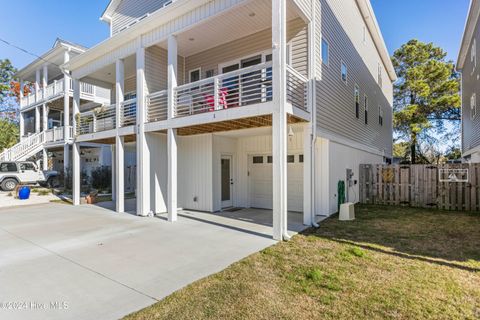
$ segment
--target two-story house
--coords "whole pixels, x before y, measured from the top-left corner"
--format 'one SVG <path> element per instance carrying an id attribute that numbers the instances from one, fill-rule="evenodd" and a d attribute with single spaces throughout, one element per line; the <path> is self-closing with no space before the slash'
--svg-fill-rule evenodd
<path id="1" fill-rule="evenodd" d="M 19 117 L 20 131 L 20 143 L 0 154 L 0 161 L 36 160 L 44 170 L 68 171 L 70 167 L 71 147 L 74 139 L 72 107 L 73 99 L 72 80 L 68 73 L 63 72 L 61 66 L 72 58 L 85 52 L 87 48 L 58 38 L 51 49 L 17 72 L 15 77 L 19 79 L 21 88 L 19 101 L 20 109 Z M 91 170 L 99 166 L 111 166 L 111 146 L 92 143 L 84 143 L 81 160 L 83 173 L 89 174 Z M 104 105 L 109 105 L 111 100 L 111 90 L 83 82 L 80 85 L 80 97 L 83 111 L 96 109 Z M 30 94 L 24 96 L 24 85 L 30 86 Z M 126 164 L 133 166 L 136 162 L 129 159 Z M 134 184 L 127 182 L 126 187 L 130 190 Z M 134 146 L 131 145 L 129 153 L 135 153 Z"/>
<path id="2" fill-rule="evenodd" d="M 340 181 L 345 181 L 349 172 L 353 173 L 352 183 L 346 183 L 350 202 L 358 201 L 358 172 L 360 163 L 382 163 L 392 158 L 392 83 L 397 78 L 369 0 L 112 0 L 101 17 L 110 25 L 111 37 L 63 64 L 62 71 L 72 79 L 73 171 L 73 199 L 75 206 L 80 204 L 81 143 L 112 144 L 114 163 L 114 195 L 117 212 L 125 211 L 124 169 L 126 144 L 135 144 L 137 169 L 136 213 L 143 216 L 153 213 L 168 213 L 168 221 L 176 221 L 178 208 L 212 212 L 218 212 L 231 207 L 263 208 L 271 210 L 273 215 L 273 238 L 279 240 L 287 238 L 287 211 L 302 213 L 305 226 L 314 224 L 318 215 L 329 215 L 337 211 L 337 188 Z M 82 83 L 112 91 L 110 105 L 83 111 Z"/>
<path id="3" fill-rule="evenodd" d="M 461 137 L 462 141 L 462 156 L 466 162 L 480 162 L 480 115 L 477 114 L 477 105 L 480 98 L 480 65 L 477 66 L 477 48 L 480 41 L 479 14 L 480 16 L 480 1 L 476 0 L 472 0 L 470 6 L 459 54 L 457 61 L 457 69 L 462 75 L 462 133 Z"/>

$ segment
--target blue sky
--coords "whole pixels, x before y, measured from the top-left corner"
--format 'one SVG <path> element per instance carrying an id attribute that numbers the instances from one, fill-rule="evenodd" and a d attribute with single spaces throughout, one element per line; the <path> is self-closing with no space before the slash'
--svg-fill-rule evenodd
<path id="1" fill-rule="evenodd" d="M 2 15 L 2 25 L 6 26 L 0 32 L 0 37 L 37 54 L 41 54 L 50 49 L 54 41 L 58 37 L 90 47 L 108 37 L 108 26 L 98 19 L 109 1 L 105 0 L 84 0 L 80 1 L 62 0 L 23 0 L 21 7 L 13 6 L 15 10 Z M 383 33 L 387 46 L 391 53 L 402 44 L 413 38 L 428 42 L 433 42 L 447 50 L 449 59 L 455 60 L 463 31 L 466 15 L 468 10 L 469 0 L 371 0 Z M 17 50 L 0 43 L 0 58 L 10 58 L 16 67 L 20 68 L 31 62 L 34 58 Z"/>

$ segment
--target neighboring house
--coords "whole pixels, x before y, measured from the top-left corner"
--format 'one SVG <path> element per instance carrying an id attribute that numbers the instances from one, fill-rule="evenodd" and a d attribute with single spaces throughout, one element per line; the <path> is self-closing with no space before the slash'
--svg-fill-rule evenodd
<path id="1" fill-rule="evenodd" d="M 480 162 L 480 116 L 479 112 L 480 92 L 480 62 L 477 57 L 477 50 L 479 54 L 480 52 L 478 47 L 480 42 L 480 30 L 479 26 L 480 4 L 480 0 L 472 0 L 466 23 L 466 25 L 457 62 L 457 69 L 462 75 L 462 155 L 465 161 L 470 162 Z"/>
<path id="2" fill-rule="evenodd" d="M 66 76 L 60 67 L 64 63 L 86 51 L 86 47 L 57 38 L 52 49 L 22 69 L 14 76 L 19 79 L 21 88 L 20 105 L 20 143 L 0 154 L 0 160 L 10 160 L 15 161 L 28 160 L 36 160 L 44 170 L 51 169 L 62 171 L 71 166 L 70 161 L 70 148 L 74 140 L 72 106 L 73 91 L 71 78 Z M 111 90 L 83 82 L 80 85 L 80 97 L 83 110 L 93 109 L 103 105 L 109 105 L 111 98 Z M 82 144 L 82 148 L 86 148 L 87 152 L 99 155 L 94 157 L 82 157 L 85 171 L 89 174 L 93 168 L 100 166 L 111 166 L 111 146 L 103 144 Z M 23 96 L 25 84 L 29 86 L 30 92 L 27 96 Z M 131 165 L 135 165 L 134 161 Z"/>
<path id="3" fill-rule="evenodd" d="M 349 172 L 354 174 L 348 189 L 350 202 L 358 201 L 359 163 L 382 163 L 392 158 L 392 83 L 397 78 L 369 0 L 200 0 L 196 1 L 112 0 L 101 18 L 110 24 L 111 37 L 64 64 L 73 79 L 73 122 L 76 137 L 73 141 L 74 205 L 80 204 L 81 143 L 112 144 L 114 151 L 114 196 L 118 213 L 124 211 L 124 176 L 125 144 L 135 142 L 137 156 L 137 215 L 167 212 L 169 221 L 176 221 L 178 208 L 215 212 L 231 207 L 248 207 L 270 209 L 273 213 L 273 238 L 281 241 L 287 233 L 287 211 L 303 212 L 305 225 L 311 225 L 317 215 L 329 215 L 337 211 L 337 187 L 339 181 L 345 181 Z M 81 82 L 112 90 L 112 104 L 94 112 L 82 110 Z"/>

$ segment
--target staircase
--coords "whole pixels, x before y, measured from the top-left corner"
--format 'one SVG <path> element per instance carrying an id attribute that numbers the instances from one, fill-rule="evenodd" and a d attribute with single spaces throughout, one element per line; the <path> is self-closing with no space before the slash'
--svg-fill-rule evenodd
<path id="1" fill-rule="evenodd" d="M 20 142 L 14 146 L 10 148 L 3 151 L 0 155 L 0 161 L 22 161 L 27 159 L 33 156 L 39 152 L 43 149 L 46 143 L 60 142 L 64 141 L 64 127 L 55 127 L 55 128 L 31 135 L 25 138 Z M 73 128 L 69 127 L 70 138 L 73 134 Z"/>

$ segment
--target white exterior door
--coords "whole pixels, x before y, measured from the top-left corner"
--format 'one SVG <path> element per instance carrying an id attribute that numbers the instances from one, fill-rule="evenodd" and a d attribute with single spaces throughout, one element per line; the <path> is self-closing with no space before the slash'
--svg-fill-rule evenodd
<path id="1" fill-rule="evenodd" d="M 40 179 L 40 174 L 36 167 L 31 163 L 27 162 L 23 162 L 19 164 L 19 171 L 18 175 L 22 183 L 31 183 L 36 182 Z"/>
<path id="2" fill-rule="evenodd" d="M 254 155 L 249 157 L 249 182 L 250 206 L 254 208 L 272 209 L 273 205 L 273 189 L 272 185 L 273 181 L 272 155 Z M 292 211 L 303 212 L 303 156 L 299 154 L 294 155 L 289 155 L 288 164 L 288 210 Z"/>
<path id="3" fill-rule="evenodd" d="M 227 208 L 233 206 L 233 160 L 232 156 L 228 155 L 221 156 L 221 192 L 222 208 Z"/>

